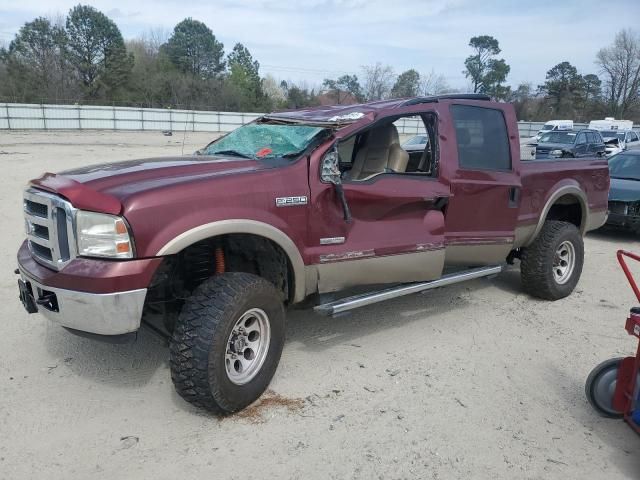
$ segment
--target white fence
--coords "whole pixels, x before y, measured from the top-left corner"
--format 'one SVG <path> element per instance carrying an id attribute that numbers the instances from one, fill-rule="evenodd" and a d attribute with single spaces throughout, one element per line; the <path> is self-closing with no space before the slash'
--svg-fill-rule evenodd
<path id="1" fill-rule="evenodd" d="M 262 114 L 254 113 L 218 112 L 183 110 L 75 105 L 51 105 L 0 103 L 0 129 L 52 130 L 65 129 L 155 130 L 227 132 L 253 120 Z"/>
<path id="2" fill-rule="evenodd" d="M 81 130 L 88 129 L 170 131 L 191 131 L 228 132 L 259 117 L 260 113 L 223 112 L 122 107 L 75 105 L 24 104 L 0 103 L 0 130 L 57 130 L 64 129 Z M 423 123 L 414 118 L 400 119 L 395 123 L 401 135 L 410 135 L 424 132 Z M 545 122 L 519 122 L 520 137 L 530 137 L 536 134 Z M 586 128 L 587 124 L 576 123 L 575 128 Z"/>

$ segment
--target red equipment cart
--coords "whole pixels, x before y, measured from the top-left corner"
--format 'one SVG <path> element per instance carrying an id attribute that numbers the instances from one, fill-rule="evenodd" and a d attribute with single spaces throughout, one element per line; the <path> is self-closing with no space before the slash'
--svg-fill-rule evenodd
<path id="1" fill-rule="evenodd" d="M 629 334 L 638 338 L 639 342 L 635 357 L 616 358 L 608 360 L 600 364 L 590 373 L 585 386 L 586 395 L 590 403 L 598 413 L 604 416 L 614 418 L 624 418 L 635 431 L 640 433 L 640 307 L 632 307 L 626 322 L 625 328 Z M 617 258 L 632 289 L 640 303 L 640 289 L 631 273 L 625 260 L 626 257 L 640 262 L 640 256 L 620 249 L 617 253 Z"/>

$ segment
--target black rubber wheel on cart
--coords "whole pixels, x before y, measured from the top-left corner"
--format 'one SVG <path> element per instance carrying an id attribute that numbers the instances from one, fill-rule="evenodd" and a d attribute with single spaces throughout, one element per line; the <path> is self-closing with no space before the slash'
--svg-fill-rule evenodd
<path id="1" fill-rule="evenodd" d="M 614 358 L 601 363 L 595 367 L 589 375 L 585 385 L 585 391 L 587 399 L 592 406 L 601 416 L 609 418 L 623 418 L 623 413 L 614 409 L 612 405 L 613 396 L 615 391 L 619 366 L 623 358 Z"/>

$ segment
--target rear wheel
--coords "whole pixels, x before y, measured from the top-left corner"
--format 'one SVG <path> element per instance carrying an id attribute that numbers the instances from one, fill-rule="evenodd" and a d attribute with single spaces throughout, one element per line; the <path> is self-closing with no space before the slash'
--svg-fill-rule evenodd
<path id="1" fill-rule="evenodd" d="M 179 316 L 170 344 L 170 362 L 172 379 L 178 393 L 186 400 L 195 405 L 217 413 L 231 413 L 242 409 L 258 399 L 270 382 L 276 370 L 284 345 L 285 317 L 282 296 L 271 283 L 260 277 L 245 273 L 225 273 L 213 277 L 198 286 L 186 302 Z"/>
<path id="2" fill-rule="evenodd" d="M 594 409 L 602 416 L 612 418 L 621 418 L 624 413 L 618 411 L 613 408 L 612 403 L 617 381 L 618 371 L 622 358 L 615 358 L 606 361 L 595 367 L 588 377 L 585 386 L 585 391 L 587 399 Z"/>
<path id="3" fill-rule="evenodd" d="M 536 297 L 549 300 L 555 300 L 566 297 L 573 291 L 579 280 L 582 270 L 584 258 L 584 248 L 582 236 L 576 226 L 570 223 L 561 221 L 546 221 L 543 226 L 538 236 L 531 245 L 523 249 L 521 256 L 521 276 L 523 287 L 528 293 Z"/>

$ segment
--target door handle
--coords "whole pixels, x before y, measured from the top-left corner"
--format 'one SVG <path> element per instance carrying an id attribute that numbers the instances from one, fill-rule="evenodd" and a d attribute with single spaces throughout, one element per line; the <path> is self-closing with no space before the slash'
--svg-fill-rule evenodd
<path id="1" fill-rule="evenodd" d="M 509 192 L 509 199 L 508 204 L 509 208 L 516 208 L 519 206 L 520 200 L 520 195 L 521 191 L 520 187 L 513 186 L 515 187 L 510 187 Z"/>

